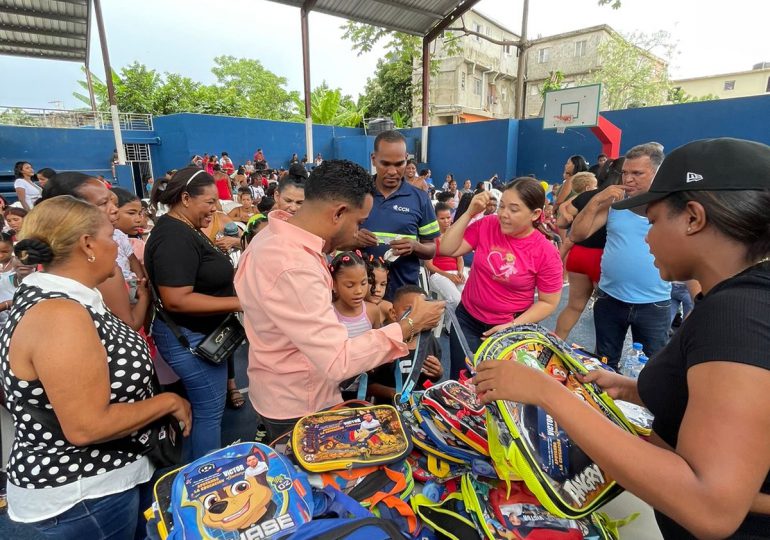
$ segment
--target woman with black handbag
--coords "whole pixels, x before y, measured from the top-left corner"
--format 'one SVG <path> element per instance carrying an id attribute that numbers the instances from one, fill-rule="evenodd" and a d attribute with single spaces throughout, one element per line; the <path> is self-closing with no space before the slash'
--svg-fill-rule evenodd
<path id="1" fill-rule="evenodd" d="M 243 330 L 232 314 L 242 309 L 233 288 L 234 269 L 228 256 L 215 246 L 200 230 L 210 224 L 216 209 L 217 191 L 214 179 L 202 169 L 188 167 L 175 172 L 158 201 L 169 206 L 169 212 L 158 219 L 145 247 L 145 264 L 159 301 L 152 331 L 159 353 L 182 380 L 191 404 L 194 424 L 186 457 L 195 459 L 221 446 L 221 422 L 224 410 L 227 380 L 227 356 L 242 342 Z"/>
<path id="2" fill-rule="evenodd" d="M 155 468 L 147 455 L 152 449 L 143 442 L 151 424 L 169 416 L 184 423 L 185 435 L 190 431 L 191 419 L 189 403 L 173 393 L 153 395 L 153 364 L 145 340 L 107 308 L 97 287 L 116 271 L 117 246 L 112 238 L 113 228 L 106 214 L 93 205 L 65 194 L 37 204 L 26 219 L 15 251 L 23 265 L 42 264 L 44 271 L 28 275 L 17 290 L 7 323 L 0 332 L 0 366 L 5 405 L 14 417 L 15 436 L 8 467 L 7 497 L 12 520 L 29 523 L 47 538 L 66 539 L 97 538 L 131 539 L 144 537 L 144 527 L 139 527 L 142 485 L 150 480 Z"/>

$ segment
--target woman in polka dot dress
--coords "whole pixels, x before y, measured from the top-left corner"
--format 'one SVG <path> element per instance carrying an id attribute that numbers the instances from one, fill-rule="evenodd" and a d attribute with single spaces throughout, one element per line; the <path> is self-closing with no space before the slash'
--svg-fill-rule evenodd
<path id="1" fill-rule="evenodd" d="M 137 527 L 141 509 L 139 492 L 155 471 L 147 458 L 135 453 L 136 444 L 146 425 L 169 414 L 183 422 L 186 436 L 192 424 L 189 403 L 174 394 L 152 395 L 152 362 L 143 338 L 107 309 L 96 286 L 115 273 L 116 248 L 109 219 L 98 207 L 66 195 L 46 200 L 35 207 L 26 220 L 15 251 L 23 264 L 43 264 L 44 271 L 29 275 L 17 290 L 8 322 L 0 332 L 0 367 L 6 406 L 14 417 L 15 435 L 8 468 L 7 495 L 11 519 L 31 524 L 46 537 L 59 539 L 144 538 L 144 527 Z"/>

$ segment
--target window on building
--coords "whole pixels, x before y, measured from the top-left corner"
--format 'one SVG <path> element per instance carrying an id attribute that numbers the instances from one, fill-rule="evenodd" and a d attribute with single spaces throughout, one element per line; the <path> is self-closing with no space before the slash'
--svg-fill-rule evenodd
<path id="1" fill-rule="evenodd" d="M 463 91 L 465 91 L 466 83 L 466 73 L 463 71 L 460 76 L 460 89 Z"/>
<path id="2" fill-rule="evenodd" d="M 482 80 L 479 78 L 474 78 L 474 94 L 477 95 L 481 95 L 482 89 Z"/>
<path id="3" fill-rule="evenodd" d="M 767 85 L 766 88 L 766 92 L 770 92 L 770 77 L 768 77 Z"/>
<path id="4" fill-rule="evenodd" d="M 728 80 L 724 82 L 724 87 L 723 87 L 725 91 L 730 91 L 734 90 L 735 86 L 735 80 Z"/>
<path id="5" fill-rule="evenodd" d="M 538 51 L 538 63 L 545 63 L 549 61 L 550 57 L 550 48 L 543 48 Z"/>
<path id="6" fill-rule="evenodd" d="M 507 55 L 511 55 L 512 50 L 512 46 L 510 45 L 504 45 L 504 53 Z"/>
<path id="7" fill-rule="evenodd" d="M 474 23 L 473 26 L 473 30 L 479 34 L 483 33 L 483 26 L 478 23 Z M 477 35 L 473 38 L 477 41 L 481 41 L 481 37 Z"/>
<path id="8" fill-rule="evenodd" d="M 539 94 L 539 88 L 536 86 L 538 85 L 531 85 L 529 88 L 529 93 L 531 96 L 535 96 Z"/>
<path id="9" fill-rule="evenodd" d="M 582 40 L 575 43 L 575 57 L 584 57 L 586 54 L 587 45 L 587 41 L 586 40 Z"/>
<path id="10" fill-rule="evenodd" d="M 506 88 L 502 88 L 501 91 L 501 97 L 503 102 L 506 102 L 507 100 L 507 90 Z"/>

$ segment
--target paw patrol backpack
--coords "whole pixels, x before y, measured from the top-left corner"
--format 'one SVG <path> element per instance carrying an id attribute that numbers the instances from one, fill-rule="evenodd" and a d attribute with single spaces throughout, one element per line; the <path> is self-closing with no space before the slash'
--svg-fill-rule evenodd
<path id="1" fill-rule="evenodd" d="M 162 537 L 166 532 L 171 540 L 213 539 L 218 540 L 239 540 L 243 538 L 270 538 L 287 536 L 312 518 L 314 511 L 313 495 L 306 476 L 296 470 L 288 460 L 269 447 L 255 442 L 235 444 L 213 452 L 169 474 L 165 481 L 162 477 L 156 486 L 156 501 L 153 509 L 160 522 L 158 527 Z M 157 496 L 159 487 L 167 483 L 173 477 L 169 499 Z"/>

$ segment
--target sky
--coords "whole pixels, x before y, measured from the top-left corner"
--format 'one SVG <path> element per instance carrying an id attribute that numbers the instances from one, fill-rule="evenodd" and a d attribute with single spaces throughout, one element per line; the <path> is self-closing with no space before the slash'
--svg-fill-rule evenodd
<path id="1" fill-rule="evenodd" d="M 266 68 L 287 79 L 287 87 L 292 90 L 302 90 L 300 18 L 298 9 L 265 0 L 222 0 L 215 2 L 200 0 L 102 0 L 111 63 L 116 70 L 136 60 L 160 72 L 175 72 L 205 83 L 215 82 L 210 70 L 215 56 L 229 55 L 259 59 Z M 770 61 L 770 41 L 767 37 L 766 21 L 770 12 L 770 2 L 759 0 L 624 0 L 619 10 L 597 5 L 597 0 L 530 0 L 529 37 L 545 36 L 605 23 L 622 33 L 668 31 L 677 45 L 678 53 L 670 63 L 670 75 L 675 79 L 749 70 L 755 62 Z M 0 56 L 0 106 L 51 108 L 75 108 L 83 105 L 71 95 L 81 87 L 76 82 L 82 78 L 81 64 Z M 367 80 L 374 72 L 377 60 L 384 52 L 381 46 L 360 57 L 350 50 L 350 43 L 342 39 L 344 20 L 313 12 L 310 17 L 311 77 L 313 88 L 324 80 L 354 97 L 362 92 Z M 522 0 L 481 0 L 475 8 L 516 33 L 520 32 Z M 95 24 L 92 24 L 91 68 L 102 79 L 104 72 Z"/>

